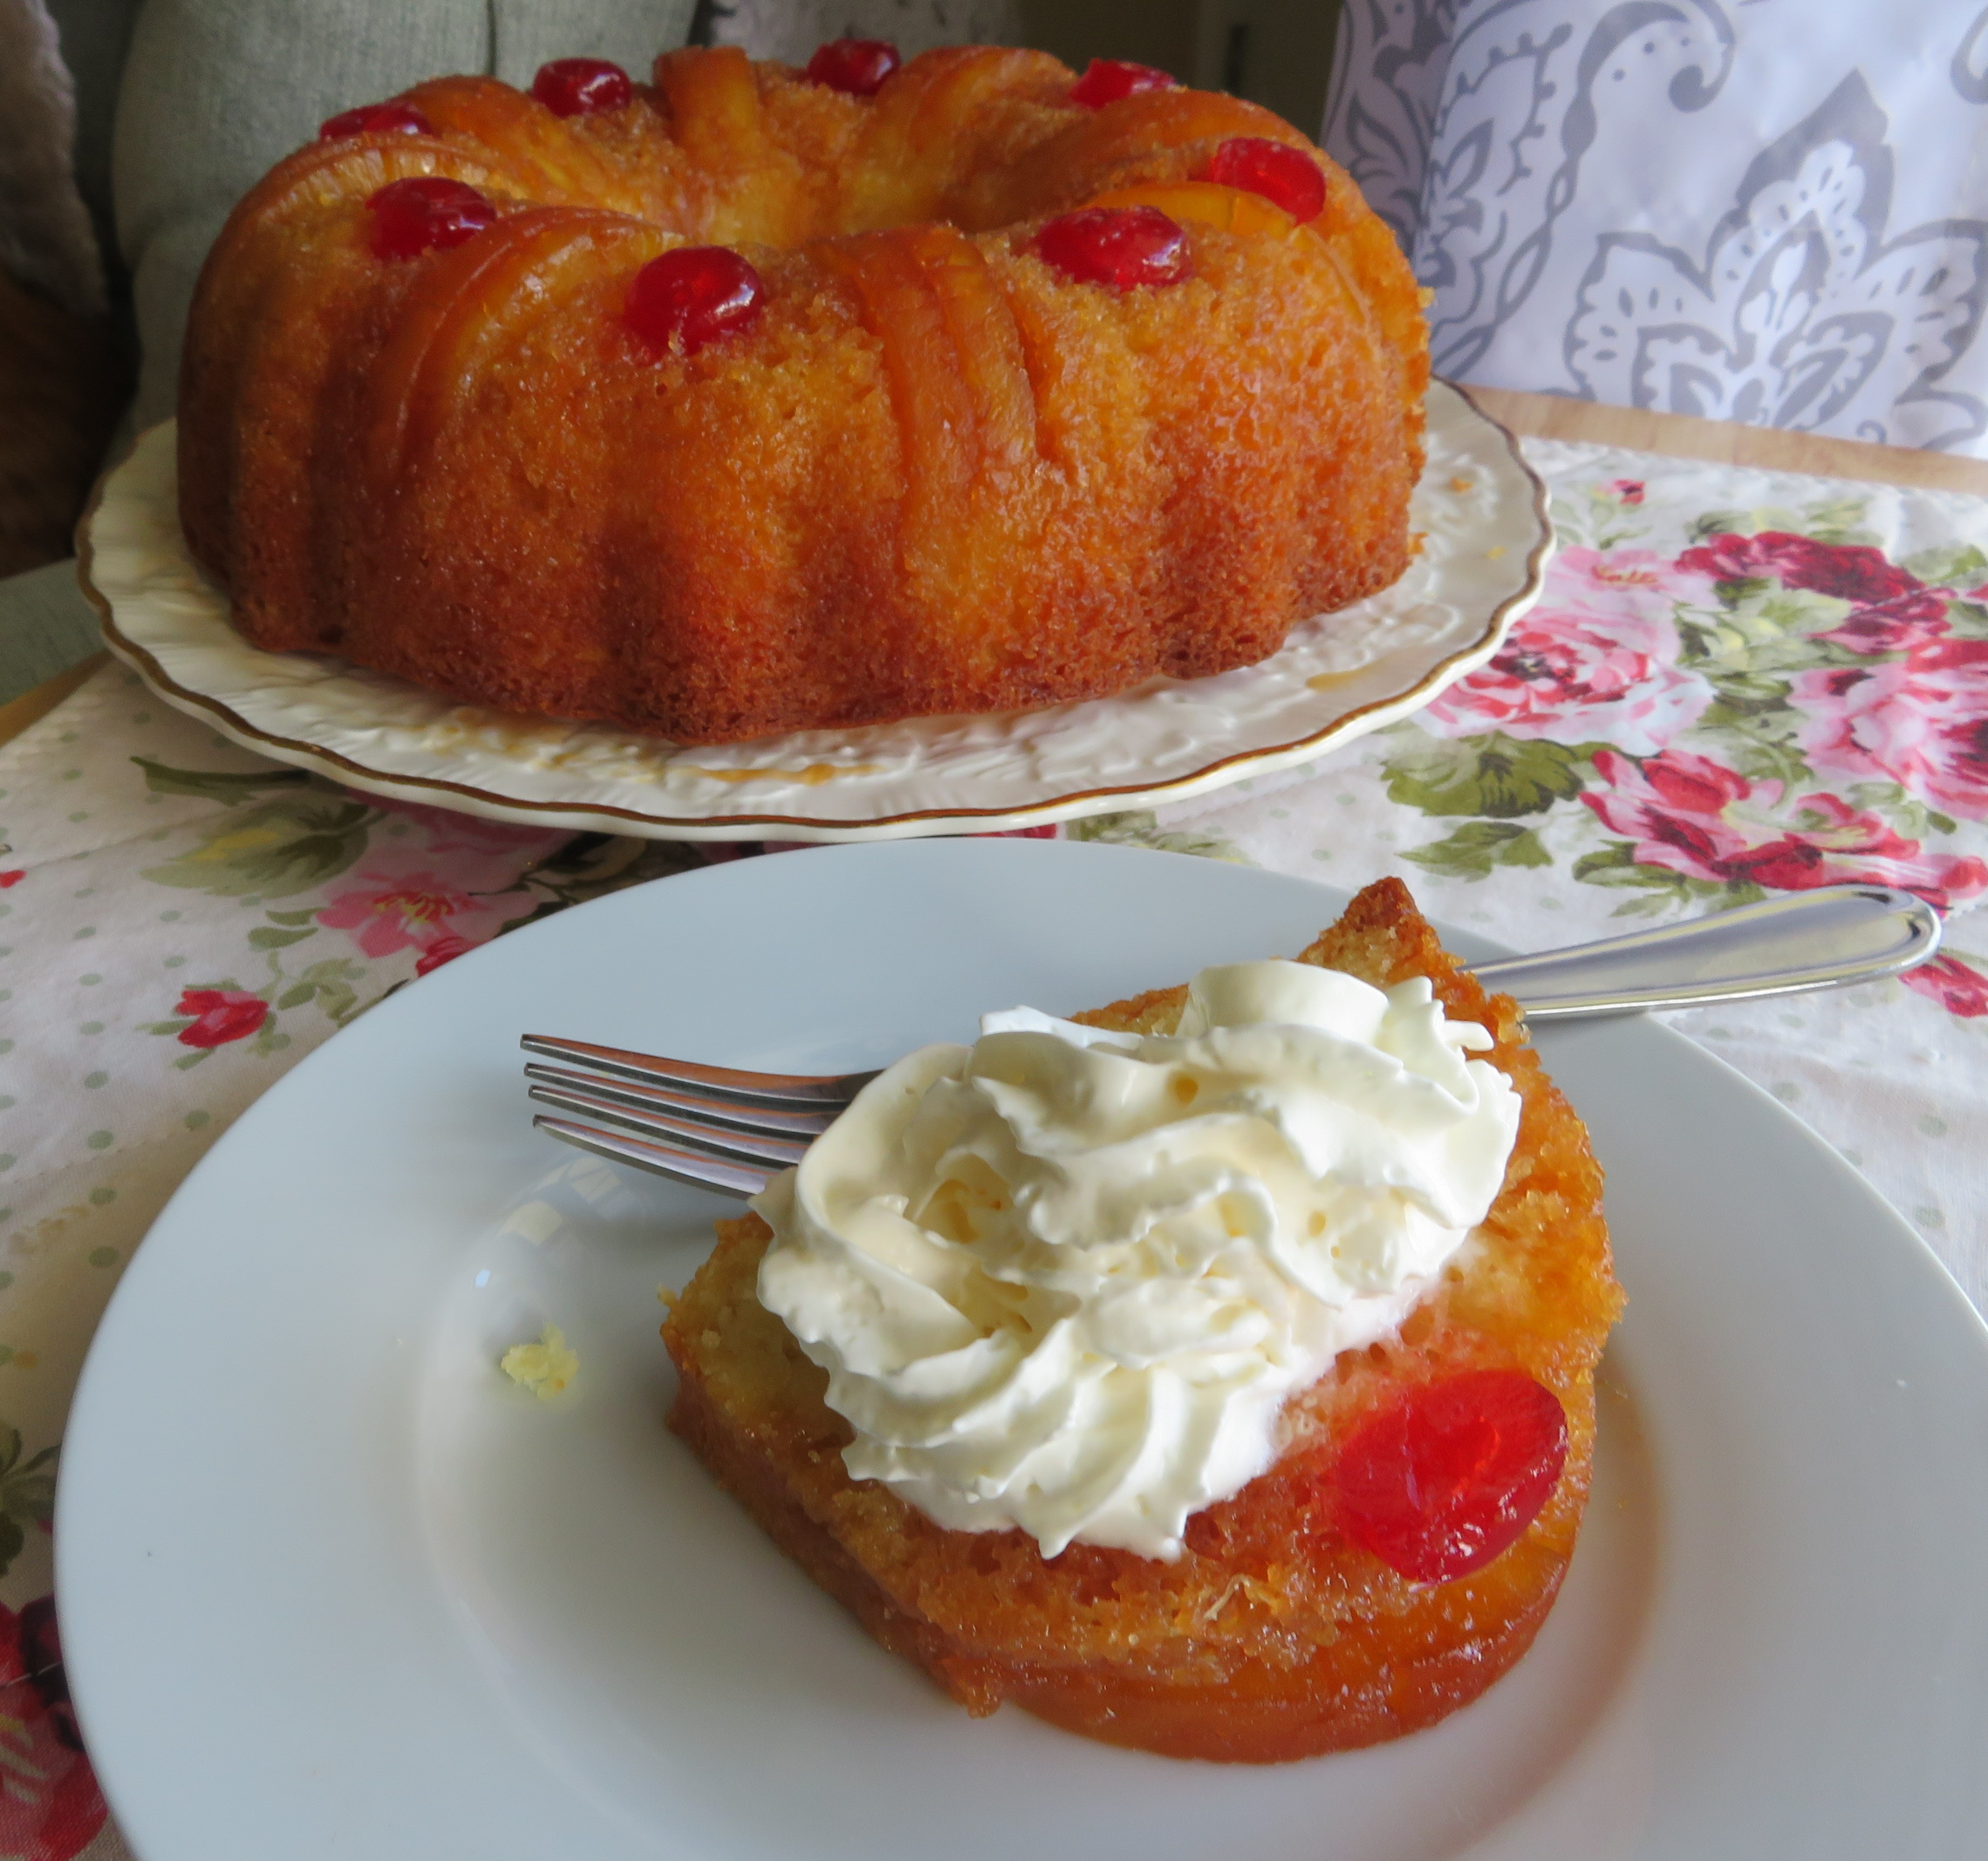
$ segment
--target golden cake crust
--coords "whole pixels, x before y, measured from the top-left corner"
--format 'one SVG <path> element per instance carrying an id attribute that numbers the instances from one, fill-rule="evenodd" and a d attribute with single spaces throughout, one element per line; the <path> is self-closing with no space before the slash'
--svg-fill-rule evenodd
<path id="1" fill-rule="evenodd" d="M 1270 1472 L 1189 1521 L 1185 1555 L 1172 1565 L 1080 1543 L 1047 1560 L 1025 1532 L 959 1533 L 938 1526 L 880 1483 L 850 1480 L 840 1459 L 850 1430 L 823 1403 L 827 1378 L 756 1297 L 757 1263 L 770 1234 L 756 1216 L 720 1223 L 718 1246 L 673 1308 L 662 1333 L 681 1378 L 669 1423 L 778 1543 L 884 1645 L 918 1663 L 972 1713 L 992 1712 L 1005 1698 L 1070 1730 L 1172 1755 L 1267 1762 L 1373 1743 L 1419 1729 L 1477 1697 L 1524 1653 L 1550 1608 L 1572 1551 L 1593 1466 L 1594 1368 L 1622 1299 L 1611 1271 L 1598 1170 L 1579 1120 L 1537 1064 L 1510 997 L 1489 996 L 1444 952 L 1398 881 L 1369 887 L 1301 958 L 1382 984 L 1427 975 L 1449 1016 L 1485 1024 L 1497 1040 L 1489 1061 L 1510 1078 L 1521 1098 L 1521 1125 L 1503 1189 L 1477 1235 L 1393 1340 L 1343 1355 L 1324 1379 L 1286 1405 L 1285 1453 Z M 1520 1369 L 1553 1391 L 1566 1411 L 1570 1446 L 1559 1486 L 1517 1543 L 1472 1575 L 1435 1586 L 1413 1584 L 1343 1538 L 1333 1524 L 1331 1470 L 1337 1443 L 1403 1386 L 1472 1369 Z M 1097 1025 L 1160 1033 L 1175 1024 L 1185 990 L 1144 994 L 1079 1018 Z"/>
<path id="2" fill-rule="evenodd" d="M 1040 52 L 952 47 L 912 59 L 872 100 L 850 98 L 729 49 L 668 53 L 626 108 L 565 120 L 494 79 L 440 79 L 405 93 L 435 133 L 360 135 L 299 150 L 240 203 L 209 256 L 190 316 L 181 391 L 181 509 L 194 553 L 229 586 L 237 627 L 260 647 L 321 650 L 497 708 L 608 722 L 693 743 L 932 713 L 1014 709 L 1117 690 L 1155 673 L 1193 677 L 1263 658 L 1296 621 L 1388 586 L 1408 561 L 1407 501 L 1420 470 L 1427 343 L 1406 262 L 1341 171 L 1275 116 L 1236 99 L 1168 90 L 1079 109 L 1067 69 Z M 624 323 L 630 280 L 650 259 L 685 243 L 733 245 L 760 269 L 767 296 L 750 333 L 658 358 Z M 1101 198 L 1171 208 L 1188 239 L 1192 276 L 1168 288 L 1116 291 L 1063 278 L 1032 248 L 1044 218 Z M 465 244 L 404 260 L 372 255 L 366 202 L 387 183 L 421 175 L 462 180 L 489 196 L 498 219 Z M 1195 182 L 1215 148 L 1240 134 L 1302 149 L 1327 178 L 1325 210 L 1303 227 L 1258 197 Z"/>

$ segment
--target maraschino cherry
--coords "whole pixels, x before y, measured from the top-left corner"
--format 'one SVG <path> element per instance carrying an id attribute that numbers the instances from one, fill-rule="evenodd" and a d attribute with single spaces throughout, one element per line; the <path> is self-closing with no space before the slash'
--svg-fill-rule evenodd
<path id="1" fill-rule="evenodd" d="M 318 139 L 322 141 L 341 140 L 365 134 L 433 134 L 433 124 L 417 107 L 403 102 L 390 100 L 357 107 L 333 116 L 320 124 Z"/>
<path id="2" fill-rule="evenodd" d="M 1095 109 L 1138 93 L 1175 87 L 1178 81 L 1164 69 L 1131 62 L 1108 59 L 1092 59 L 1070 90 L 1070 100 L 1082 107 Z"/>
<path id="3" fill-rule="evenodd" d="M 1209 164 L 1207 178 L 1213 182 L 1253 192 L 1270 201 L 1302 224 L 1314 218 L 1322 211 L 1326 198 L 1325 178 L 1316 164 L 1297 147 L 1266 138 L 1247 137 L 1228 139 L 1219 145 Z"/>
<path id="4" fill-rule="evenodd" d="M 1171 285 L 1188 277 L 1191 267 L 1185 239 L 1178 225 L 1155 207 L 1142 205 L 1128 208 L 1092 208 L 1065 215 L 1046 222 L 1036 237 L 1035 249 L 1047 263 L 1073 280 L 1106 285 L 1121 290 L 1138 286 Z"/>
<path id="5" fill-rule="evenodd" d="M 715 339 L 744 331 L 758 320 L 763 306 L 764 288 L 758 271 L 735 252 L 722 246 L 680 247 L 651 262 L 637 273 L 629 291 L 624 316 L 631 330 L 660 357 L 670 353 L 691 355 Z"/>
<path id="6" fill-rule="evenodd" d="M 462 244 L 492 223 L 497 215 L 490 201 L 478 190 L 459 181 L 434 176 L 417 176 L 393 181 L 372 195 L 366 204 L 373 217 L 370 243 L 374 255 L 382 259 L 411 259 L 433 249 L 445 249 Z"/>
<path id="7" fill-rule="evenodd" d="M 1569 1444 L 1565 1414 L 1557 1396 L 1522 1371 L 1465 1372 L 1415 1388 L 1359 1424 L 1341 1449 L 1336 1467 L 1339 1525 L 1347 1538 L 1415 1582 L 1440 1583 L 1469 1574 L 1489 1563 L 1520 1537 L 1555 1490 Z"/>
<path id="8" fill-rule="evenodd" d="M 903 63 L 898 49 L 890 42 L 873 39 L 844 39 L 822 45 L 813 55 L 806 69 L 806 76 L 814 83 L 855 96 L 865 97 L 874 95 Z"/>
<path id="9" fill-rule="evenodd" d="M 552 61 L 541 66 L 533 79 L 530 94 L 557 115 L 566 117 L 621 108 L 630 101 L 633 93 L 631 82 L 621 66 L 605 59 L 574 57 Z"/>

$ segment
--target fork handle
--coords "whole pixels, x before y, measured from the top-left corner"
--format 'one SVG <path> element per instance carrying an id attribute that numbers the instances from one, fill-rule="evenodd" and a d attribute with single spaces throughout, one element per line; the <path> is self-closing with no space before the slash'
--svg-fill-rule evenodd
<path id="1" fill-rule="evenodd" d="M 1930 958 L 1939 944 L 1942 921 L 1931 906 L 1911 892 L 1876 885 L 1844 885 L 1782 895 L 1700 918 L 1558 951 L 1479 964 L 1473 973 L 1486 987 L 1516 997 L 1529 1020 L 1652 1008 L 1673 1008 L 1790 993 L 1888 976 Z"/>

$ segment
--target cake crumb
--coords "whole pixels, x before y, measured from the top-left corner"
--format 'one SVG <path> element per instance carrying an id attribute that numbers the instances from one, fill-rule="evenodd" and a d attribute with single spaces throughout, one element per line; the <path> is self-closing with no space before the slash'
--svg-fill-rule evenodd
<path id="1" fill-rule="evenodd" d="M 557 1326 L 547 1324 L 537 1342 L 513 1345 L 502 1358 L 499 1366 L 506 1375 L 542 1400 L 549 1400 L 567 1389 L 576 1376 L 579 1360 Z"/>

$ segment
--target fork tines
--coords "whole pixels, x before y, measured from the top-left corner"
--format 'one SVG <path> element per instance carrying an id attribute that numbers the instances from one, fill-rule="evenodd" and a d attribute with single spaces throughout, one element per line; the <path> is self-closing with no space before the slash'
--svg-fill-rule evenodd
<path id="1" fill-rule="evenodd" d="M 638 1083 L 688 1088 L 708 1097 L 735 1099 L 759 1105 L 840 1111 L 876 1075 L 874 1071 L 837 1076 L 789 1075 L 739 1071 L 549 1037 L 526 1034 L 520 1040 L 524 1051 Z"/>
<path id="2" fill-rule="evenodd" d="M 782 1105 L 759 1106 L 739 1099 L 719 1099 L 698 1091 L 602 1078 L 575 1071 L 529 1063 L 523 1071 L 535 1086 L 531 1095 L 552 1102 L 555 1095 L 580 1095 L 592 1101 L 583 1108 L 639 1128 L 652 1121 L 668 1128 L 682 1122 L 721 1132 L 798 1140 L 795 1153 L 833 1122 L 837 1112 L 829 1108 L 801 1111 Z M 617 1117 L 605 1107 L 637 1115 Z"/>
<path id="3" fill-rule="evenodd" d="M 646 1138 L 691 1149 L 729 1162 L 776 1170 L 797 1163 L 806 1149 L 806 1139 L 759 1135 L 705 1125 L 693 1119 L 631 1110 L 596 1093 L 561 1090 L 536 1083 L 529 1088 L 529 1098 L 563 1112 L 579 1113 L 634 1131 Z"/>
<path id="4" fill-rule="evenodd" d="M 678 1180 L 739 1196 L 757 1193 L 778 1171 L 799 1162 L 813 1138 L 822 1132 L 874 1073 L 825 1077 L 749 1073 L 545 1036 L 525 1035 L 520 1043 L 527 1051 L 569 1061 L 587 1071 L 531 1063 L 525 1068 L 531 1098 L 561 1111 L 579 1113 L 640 1134 L 631 1138 L 564 1118 L 536 1118 L 537 1127 L 584 1150 Z"/>
<path id="5" fill-rule="evenodd" d="M 776 1171 L 766 1166 L 741 1165 L 690 1149 L 678 1149 L 540 1115 L 533 1119 L 534 1126 L 583 1151 L 694 1186 L 745 1199 L 766 1188 Z"/>

